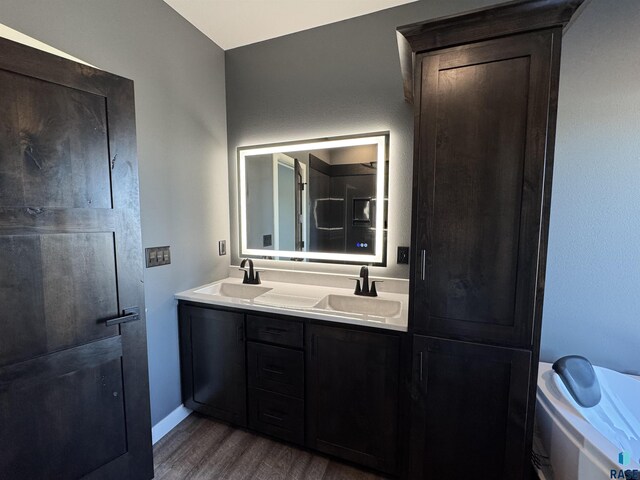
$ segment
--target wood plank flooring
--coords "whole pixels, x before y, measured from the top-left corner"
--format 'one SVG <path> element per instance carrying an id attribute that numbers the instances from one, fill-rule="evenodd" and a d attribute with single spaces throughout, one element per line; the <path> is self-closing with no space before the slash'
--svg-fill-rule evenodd
<path id="1" fill-rule="evenodd" d="M 384 480 L 384 478 L 328 458 L 232 427 L 194 413 L 188 417 L 154 446 L 155 479 L 162 480 L 237 480 L 244 479 L 269 480 Z"/>

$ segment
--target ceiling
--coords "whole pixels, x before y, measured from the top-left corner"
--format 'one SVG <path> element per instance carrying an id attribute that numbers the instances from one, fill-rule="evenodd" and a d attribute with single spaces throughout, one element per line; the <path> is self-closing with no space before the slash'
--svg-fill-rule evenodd
<path id="1" fill-rule="evenodd" d="M 417 0 L 163 0 L 222 48 L 226 50 L 355 17 L 392 7 L 412 2 Z"/>

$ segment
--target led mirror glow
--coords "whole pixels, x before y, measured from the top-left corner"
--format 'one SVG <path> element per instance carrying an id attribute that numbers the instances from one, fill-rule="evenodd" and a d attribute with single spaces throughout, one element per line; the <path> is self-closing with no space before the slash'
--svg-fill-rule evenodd
<path id="1" fill-rule="evenodd" d="M 281 260 L 314 261 L 331 261 L 343 263 L 385 264 L 386 179 L 387 165 L 388 133 L 377 133 L 353 137 L 342 137 L 249 147 L 238 148 L 239 174 L 240 257 L 256 257 Z M 319 248 L 318 234 L 331 239 L 332 248 Z M 331 186 L 325 186 L 322 194 L 318 193 L 318 177 L 326 176 Z M 340 252 L 334 248 L 340 241 L 345 245 Z M 334 237 L 342 235 L 337 244 Z"/>

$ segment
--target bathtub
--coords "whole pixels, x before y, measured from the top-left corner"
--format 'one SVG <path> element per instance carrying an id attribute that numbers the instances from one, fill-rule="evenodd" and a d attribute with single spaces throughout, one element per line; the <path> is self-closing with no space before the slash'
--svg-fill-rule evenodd
<path id="1" fill-rule="evenodd" d="M 580 406 L 575 402 L 562 382 L 548 363 L 540 363 L 537 388 L 536 435 L 534 442 L 534 452 L 541 456 L 549 456 L 542 461 L 550 465 L 551 469 L 545 469 L 547 474 L 539 472 L 540 477 L 549 480 L 602 480 L 619 477 L 621 471 L 628 472 L 629 478 L 640 479 L 640 377 L 626 375 L 600 367 L 594 367 L 602 390 L 602 400 L 597 406 L 588 409 Z M 625 451 L 630 453 L 630 463 L 624 466 L 619 463 L 619 453 Z"/>

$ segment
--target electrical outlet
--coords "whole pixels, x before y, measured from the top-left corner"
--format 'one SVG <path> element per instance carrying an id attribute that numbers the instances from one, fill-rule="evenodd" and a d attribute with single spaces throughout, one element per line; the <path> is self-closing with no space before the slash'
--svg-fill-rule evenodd
<path id="1" fill-rule="evenodd" d="M 226 240 L 220 240 L 219 243 L 219 256 L 223 256 L 226 255 Z"/>
<path id="2" fill-rule="evenodd" d="M 145 251 L 146 267 L 149 268 L 157 266 L 166 265 L 171 263 L 170 246 L 163 246 L 161 247 L 154 247 L 146 248 Z"/>
<path id="3" fill-rule="evenodd" d="M 408 264 L 409 262 L 409 247 L 405 247 L 399 246 L 397 250 L 397 264 Z"/>

